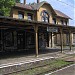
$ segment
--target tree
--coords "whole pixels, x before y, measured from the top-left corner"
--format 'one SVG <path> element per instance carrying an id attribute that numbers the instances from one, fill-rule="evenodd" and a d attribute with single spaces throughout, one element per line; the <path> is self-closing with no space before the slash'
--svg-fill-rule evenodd
<path id="1" fill-rule="evenodd" d="M 3 16 L 9 16 L 10 14 L 11 7 L 13 7 L 17 1 L 19 2 L 21 1 L 19 0 L 14 1 L 16 0 L 0 0 L 0 12 L 3 13 Z"/>

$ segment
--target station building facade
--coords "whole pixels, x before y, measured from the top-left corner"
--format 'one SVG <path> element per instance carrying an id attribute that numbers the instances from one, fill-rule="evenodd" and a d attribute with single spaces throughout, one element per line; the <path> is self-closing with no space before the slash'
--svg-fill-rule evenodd
<path id="1" fill-rule="evenodd" d="M 4 33 L 5 34 L 1 35 L 3 37 L 4 35 L 4 42 L 3 44 L 5 45 L 3 45 L 6 50 L 10 49 L 11 47 L 11 50 L 16 49 L 20 50 L 23 49 L 29 49 L 33 48 L 31 49 L 35 48 L 35 44 L 37 44 L 36 46 L 36 50 L 39 46 L 39 48 L 54 47 L 56 45 L 60 45 L 61 43 L 61 41 L 63 38 L 63 45 L 69 45 L 71 41 L 71 44 L 73 44 L 73 33 L 70 35 L 72 36 L 71 38 L 69 34 L 69 30 L 70 26 L 68 29 L 69 23 L 69 19 L 71 19 L 70 17 L 58 10 L 54 9 L 53 8 L 49 3 L 44 1 L 40 2 L 40 0 L 37 0 L 37 3 L 26 4 L 26 0 L 24 0 L 24 3 L 16 3 L 15 6 L 14 5 L 11 9 L 10 16 L 12 19 L 18 19 L 18 22 L 17 23 L 13 22 L 15 23 L 11 22 L 17 26 L 17 24 L 21 26 L 19 28 L 13 28 L 13 27 L 8 30 L 3 31 Z M 23 26 L 24 24 L 25 26 L 26 27 L 21 27 L 22 25 L 20 23 L 21 20 L 25 21 L 23 20 L 28 21 L 23 23 L 22 21 Z M 60 33 L 62 28 L 60 27 L 63 27 L 64 31 L 61 33 L 63 34 L 62 37 L 63 35 L 62 39 L 61 38 Z M 51 27 L 48 26 L 49 23 Z M 33 24 L 31 22 L 32 20 Z M 34 26 L 34 21 L 35 23 L 35 24 Z M 35 26 L 36 25 L 37 25 L 37 27 Z M 37 49 L 36 52 L 37 54 Z M 44 23 L 44 27 L 43 25 Z M 38 30 L 38 34 L 37 32 Z M 1 32 L 0 34 L 2 34 Z M 36 39 L 34 38 L 36 37 Z M 38 45 L 37 43 L 38 41 Z M 28 22 L 30 23 L 27 23 Z M 36 33 L 36 36 L 35 35 Z M 2 41 L 1 42 L 2 44 Z"/>
<path id="2" fill-rule="evenodd" d="M 28 4 L 27 5 L 25 0 L 24 3 L 16 3 L 16 4 L 12 9 L 11 13 L 11 17 L 16 18 L 28 20 L 39 21 L 49 23 L 60 25 L 64 25 L 68 26 L 69 25 L 69 21 L 70 17 L 69 17 L 65 14 L 58 10 L 53 9 L 51 5 L 49 3 L 45 2 L 46 1 L 41 2 L 37 0 L 37 3 Z M 53 34 L 52 40 L 53 38 L 53 43 L 56 44 L 60 45 L 60 40 L 59 42 L 60 38 L 59 40 L 60 35 L 59 34 L 55 35 Z M 64 45 L 68 45 L 69 43 L 69 35 L 67 34 L 68 35 L 64 34 Z M 38 34 L 42 36 L 39 36 L 45 40 L 42 41 L 46 40 L 45 37 L 46 36 L 42 33 Z"/>

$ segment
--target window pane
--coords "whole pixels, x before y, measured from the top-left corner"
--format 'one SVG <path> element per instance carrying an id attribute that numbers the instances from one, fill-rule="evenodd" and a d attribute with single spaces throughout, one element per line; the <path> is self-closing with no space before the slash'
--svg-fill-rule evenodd
<path id="1" fill-rule="evenodd" d="M 56 18 L 53 18 L 53 24 L 56 24 Z"/>
<path id="2" fill-rule="evenodd" d="M 19 19 L 23 19 L 24 17 L 24 13 L 19 11 L 18 13 L 18 17 Z"/>
<path id="3" fill-rule="evenodd" d="M 43 11 L 41 17 L 42 15 L 42 20 L 43 22 L 47 22 L 48 24 L 49 20 L 49 17 L 47 12 Z"/>
<path id="4" fill-rule="evenodd" d="M 33 20 L 33 14 L 29 13 L 28 14 L 28 20 Z"/>
<path id="5" fill-rule="evenodd" d="M 44 11 L 43 15 L 46 16 L 46 13 Z"/>
<path id="6" fill-rule="evenodd" d="M 48 22 L 48 18 L 46 16 L 45 21 L 46 22 Z"/>
<path id="7" fill-rule="evenodd" d="M 44 23 L 44 18 L 42 16 L 42 20 Z"/>
<path id="8" fill-rule="evenodd" d="M 63 20 L 61 20 L 61 24 L 63 24 Z"/>
<path id="9" fill-rule="evenodd" d="M 19 19 L 23 19 L 23 15 L 21 14 L 19 14 L 18 17 Z"/>
<path id="10" fill-rule="evenodd" d="M 28 15 L 28 20 L 32 20 L 32 17 Z"/>
<path id="11" fill-rule="evenodd" d="M 67 21 L 63 22 L 66 24 L 64 25 L 67 25 Z"/>

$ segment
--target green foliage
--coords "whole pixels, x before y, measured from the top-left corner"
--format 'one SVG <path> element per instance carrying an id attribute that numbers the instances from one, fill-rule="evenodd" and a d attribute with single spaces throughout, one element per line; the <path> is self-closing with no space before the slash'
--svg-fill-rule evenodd
<path id="1" fill-rule="evenodd" d="M 16 1 L 20 2 L 19 1 L 21 0 L 15 0 L 17 1 L 13 0 L 0 0 L 0 12 L 3 13 L 4 16 L 9 16 L 10 14 L 11 7 L 15 5 Z"/>

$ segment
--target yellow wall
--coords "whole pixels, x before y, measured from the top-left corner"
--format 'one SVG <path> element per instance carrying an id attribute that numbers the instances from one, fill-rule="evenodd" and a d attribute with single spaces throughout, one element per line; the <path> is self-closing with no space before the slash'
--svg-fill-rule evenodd
<path id="1" fill-rule="evenodd" d="M 37 21 L 41 21 L 41 16 L 40 15 L 43 10 L 46 10 L 49 14 L 50 15 L 49 22 L 52 23 L 52 18 L 51 9 L 49 5 L 45 4 L 44 5 L 40 7 L 40 8 L 37 12 Z"/>
<path id="2" fill-rule="evenodd" d="M 57 20 L 56 23 L 57 24 L 61 25 L 61 21 L 59 20 L 63 20 L 63 22 L 67 21 L 68 22 L 68 19 L 60 18 L 57 17 L 56 20 Z M 66 23 L 68 24 L 70 23 Z"/>
<path id="3" fill-rule="evenodd" d="M 62 25 L 61 24 L 60 19 L 61 21 L 61 19 L 65 21 L 65 20 L 69 22 L 68 19 L 61 18 L 59 17 L 55 17 L 55 15 L 50 11 L 52 11 L 50 6 L 47 4 L 45 4 L 41 6 L 38 11 L 30 11 L 26 10 L 14 9 L 11 11 L 13 12 L 12 15 L 13 13 L 12 17 L 14 18 L 18 18 L 18 11 L 20 11 L 24 12 L 24 19 L 28 20 L 26 19 L 29 19 L 27 17 L 27 13 L 29 13 L 33 14 L 33 20 L 36 21 L 41 21 L 41 15 L 40 15 L 43 10 L 46 10 L 49 14 L 50 15 L 49 19 L 49 23 L 53 23 L 53 20 L 51 19 L 56 18 L 56 24 Z M 69 24 L 69 23 L 68 22 L 68 24 Z"/>
<path id="4" fill-rule="evenodd" d="M 27 20 L 28 19 L 27 14 L 28 13 L 29 13 L 33 14 L 33 20 L 36 20 L 36 16 L 35 18 L 34 16 L 37 14 L 32 11 L 27 11 L 29 10 L 24 11 L 24 10 L 13 9 L 13 18 L 18 18 L 18 11 L 24 12 L 24 19 Z"/>
<path id="5" fill-rule="evenodd" d="M 27 19 L 27 13 L 32 13 L 33 15 L 33 20 L 37 21 L 41 21 L 41 16 L 40 15 L 43 10 L 49 11 L 48 12 L 50 15 L 49 22 L 52 23 L 52 18 L 51 9 L 49 5 L 45 4 L 43 6 L 42 5 L 38 11 L 31 11 L 25 10 L 27 11 L 16 9 L 11 10 L 13 11 L 13 18 L 18 18 L 18 11 L 20 11 L 24 12 L 24 19 L 28 20 Z"/>
<path id="6" fill-rule="evenodd" d="M 18 11 L 14 9 L 12 10 L 13 12 L 13 16 L 12 14 L 13 18 L 18 18 Z"/>
<path id="7" fill-rule="evenodd" d="M 54 15 L 52 16 L 55 18 L 56 18 L 56 24 L 62 25 L 61 24 L 61 20 L 63 20 L 63 22 L 67 21 L 67 25 L 69 25 L 69 20 L 61 17 L 57 17 Z"/>

